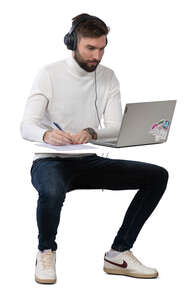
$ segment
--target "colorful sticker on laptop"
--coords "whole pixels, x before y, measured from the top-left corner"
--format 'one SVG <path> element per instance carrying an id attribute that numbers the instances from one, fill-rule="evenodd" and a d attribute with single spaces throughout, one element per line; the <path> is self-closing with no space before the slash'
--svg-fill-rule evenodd
<path id="1" fill-rule="evenodd" d="M 155 141 L 158 142 L 165 140 L 166 140 L 167 135 L 169 127 L 170 122 L 169 120 L 165 120 L 163 119 L 159 121 L 154 123 L 152 126 L 151 130 L 148 132 L 155 137 Z"/>

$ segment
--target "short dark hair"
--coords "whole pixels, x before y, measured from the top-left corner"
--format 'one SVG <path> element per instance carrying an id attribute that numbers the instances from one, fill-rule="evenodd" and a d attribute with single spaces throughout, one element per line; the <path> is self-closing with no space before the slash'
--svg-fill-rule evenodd
<path id="1" fill-rule="evenodd" d="M 110 29 L 102 20 L 94 16 L 92 16 L 88 14 L 83 13 L 83 14 L 78 15 L 72 19 L 72 25 L 74 25 L 79 22 L 79 21 L 84 19 L 76 28 L 76 32 L 78 37 L 92 37 L 97 38 L 103 35 L 107 35 L 109 33 Z"/>

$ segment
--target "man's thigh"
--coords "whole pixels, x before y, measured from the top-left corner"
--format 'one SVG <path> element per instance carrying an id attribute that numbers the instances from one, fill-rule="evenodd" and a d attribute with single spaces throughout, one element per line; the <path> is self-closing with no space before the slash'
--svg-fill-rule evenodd
<path id="1" fill-rule="evenodd" d="M 152 173 L 157 169 L 157 166 L 148 163 L 126 160 L 105 158 L 97 156 L 97 158 L 89 168 L 87 166 L 85 171 L 74 179 L 72 183 L 72 189 L 109 189 L 113 190 L 132 189 L 138 189 L 142 186 L 147 183 L 150 178 Z"/>
<path id="2" fill-rule="evenodd" d="M 31 177 L 33 186 L 35 187 L 38 192 L 53 193 L 53 191 L 65 191 L 66 193 L 67 186 L 68 186 L 72 176 L 72 171 L 67 168 L 64 167 L 62 161 L 58 159 L 44 158 L 46 159 L 41 159 L 33 163 L 31 170 Z"/>

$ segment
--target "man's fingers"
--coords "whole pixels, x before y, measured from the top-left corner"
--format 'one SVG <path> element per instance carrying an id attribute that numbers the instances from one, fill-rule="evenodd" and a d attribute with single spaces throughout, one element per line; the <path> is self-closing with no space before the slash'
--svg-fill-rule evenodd
<path id="1" fill-rule="evenodd" d="M 56 146 L 59 146 L 64 145 L 63 141 L 55 138 L 53 136 L 51 139 L 51 143 Z"/>
<path id="2" fill-rule="evenodd" d="M 82 144 L 84 142 L 85 138 L 83 137 L 82 136 L 79 140 L 79 144 Z"/>
<path id="3" fill-rule="evenodd" d="M 73 144 L 77 144 L 79 140 L 79 136 L 80 138 L 79 134 L 75 134 L 72 136 L 72 140 Z"/>
<path id="4" fill-rule="evenodd" d="M 73 144 L 83 144 L 88 142 L 89 140 L 89 136 L 86 132 L 82 131 L 82 132 L 75 134 L 72 136 Z"/>
<path id="5" fill-rule="evenodd" d="M 63 132 L 63 135 L 67 137 L 67 138 L 72 140 L 72 135 L 67 132 Z"/>
<path id="6" fill-rule="evenodd" d="M 63 143 L 72 143 L 72 136 L 70 134 L 60 130 L 56 130 L 54 133 L 53 137 L 58 141 L 56 142 Z"/>
<path id="7" fill-rule="evenodd" d="M 54 145 L 61 145 L 59 146 L 66 144 L 70 144 L 71 143 L 67 138 L 63 137 L 61 137 L 61 138 L 56 136 L 52 136 L 51 139 L 51 144 L 53 141 Z"/>
<path id="8" fill-rule="evenodd" d="M 88 138 L 81 137 L 77 142 L 77 144 L 83 144 L 88 142 Z"/>
<path id="9" fill-rule="evenodd" d="M 88 138 L 87 138 L 82 142 L 84 143 L 88 143 Z"/>

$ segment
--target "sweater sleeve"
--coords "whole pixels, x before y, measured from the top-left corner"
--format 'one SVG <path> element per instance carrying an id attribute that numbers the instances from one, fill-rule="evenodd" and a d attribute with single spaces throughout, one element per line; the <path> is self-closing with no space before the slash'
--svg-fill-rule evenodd
<path id="1" fill-rule="evenodd" d="M 43 67 L 38 73 L 33 83 L 25 108 L 23 119 L 21 123 L 20 129 L 22 138 L 26 139 L 26 140 L 39 142 L 43 141 L 43 136 L 45 132 L 49 129 L 47 126 L 42 124 L 42 120 L 47 109 L 48 103 L 52 96 L 52 91 L 50 79 L 47 70 Z"/>
<path id="2" fill-rule="evenodd" d="M 107 97 L 106 106 L 104 112 L 103 111 L 104 128 L 103 128 L 96 130 L 98 139 L 103 138 L 112 138 L 118 136 L 121 124 L 122 118 L 122 108 L 121 103 L 120 86 L 119 82 L 113 71 L 112 80 L 111 78 L 110 88 Z"/>

